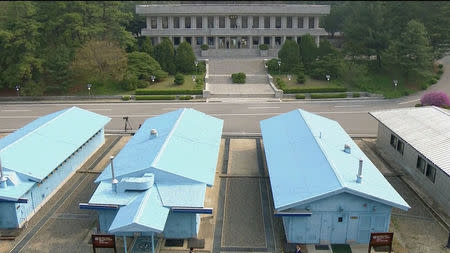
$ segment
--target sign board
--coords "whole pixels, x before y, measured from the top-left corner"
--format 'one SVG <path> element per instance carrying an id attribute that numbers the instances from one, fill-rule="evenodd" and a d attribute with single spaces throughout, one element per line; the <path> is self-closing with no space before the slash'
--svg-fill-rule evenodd
<path id="1" fill-rule="evenodd" d="M 389 246 L 389 253 L 391 253 L 392 248 L 393 234 L 394 233 L 371 233 L 370 239 L 368 252 L 370 253 L 371 251 L 372 246 Z"/>
<path id="2" fill-rule="evenodd" d="M 94 253 L 96 252 L 96 248 L 113 248 L 114 250 L 114 252 L 116 252 L 115 237 L 114 235 L 108 235 L 96 234 L 98 235 L 93 234 L 92 237 L 92 242 Z"/>

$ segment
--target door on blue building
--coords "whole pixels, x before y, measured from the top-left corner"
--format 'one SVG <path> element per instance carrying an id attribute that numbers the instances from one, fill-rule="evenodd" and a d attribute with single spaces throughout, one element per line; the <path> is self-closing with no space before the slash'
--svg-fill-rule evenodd
<path id="1" fill-rule="evenodd" d="M 360 218 L 358 233 L 358 242 L 361 243 L 368 243 L 370 238 L 370 233 L 381 232 L 387 232 L 385 231 L 386 223 L 386 215 L 377 215 L 373 216 L 369 215 L 361 215 Z"/>
<path id="2" fill-rule="evenodd" d="M 332 225 L 331 230 L 331 243 L 345 243 L 346 241 L 347 227 L 348 219 L 347 214 L 343 213 L 338 213 L 333 215 Z"/>

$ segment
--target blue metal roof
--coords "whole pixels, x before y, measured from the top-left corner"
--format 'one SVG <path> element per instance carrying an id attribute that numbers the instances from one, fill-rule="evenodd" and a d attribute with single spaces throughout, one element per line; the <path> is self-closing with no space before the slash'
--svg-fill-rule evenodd
<path id="1" fill-rule="evenodd" d="M 0 196 L 15 198 L 19 197 L 29 190 L 33 184 L 28 182 L 28 180 L 39 182 L 44 179 L 55 169 L 97 132 L 103 128 L 110 120 L 110 118 L 85 110 L 76 107 L 72 107 L 39 118 L 0 140 L 0 155 L 2 159 L 2 166 L 5 170 L 14 171 L 21 182 L 15 186 L 4 189 L 0 189 Z"/>
<path id="2" fill-rule="evenodd" d="M 113 192 L 111 184 L 111 168 L 109 164 L 97 179 L 100 184 L 89 202 L 91 204 L 116 204 L 121 206 L 109 230 L 112 233 L 137 232 L 161 232 L 164 228 L 168 213 L 171 207 L 203 208 L 206 186 L 213 184 L 222 134 L 223 120 L 215 118 L 193 109 L 184 108 L 147 119 L 140 128 L 114 159 L 114 170 L 116 179 L 121 180 L 134 177 L 138 178 L 147 173 L 154 173 L 154 185 L 146 191 L 137 191 Z M 150 134 L 152 129 L 156 129 L 158 133 L 156 137 Z"/>
<path id="3" fill-rule="evenodd" d="M 406 210 L 409 206 L 347 134 L 343 128 L 335 121 L 299 109 L 270 118 L 260 122 L 272 190 L 274 199 L 275 209 L 281 211 L 302 204 L 343 192 L 347 192 Z M 361 183 L 356 183 L 356 176 L 359 165 L 359 159 L 363 159 L 363 168 L 362 172 L 363 178 Z M 343 150 L 345 143 L 351 147 L 351 154 L 345 153 Z"/>

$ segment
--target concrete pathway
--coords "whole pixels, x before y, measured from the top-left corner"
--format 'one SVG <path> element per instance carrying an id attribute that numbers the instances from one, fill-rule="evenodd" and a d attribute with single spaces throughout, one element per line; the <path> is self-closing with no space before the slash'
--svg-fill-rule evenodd
<path id="1" fill-rule="evenodd" d="M 246 97 L 244 98 L 253 97 L 274 97 L 274 92 L 268 82 L 264 65 L 264 58 L 253 58 L 249 59 L 241 58 L 214 58 L 209 60 L 209 73 L 208 88 L 211 92 L 213 98 L 234 97 Z M 233 84 L 231 78 L 231 73 L 242 72 L 246 74 L 246 84 Z"/>

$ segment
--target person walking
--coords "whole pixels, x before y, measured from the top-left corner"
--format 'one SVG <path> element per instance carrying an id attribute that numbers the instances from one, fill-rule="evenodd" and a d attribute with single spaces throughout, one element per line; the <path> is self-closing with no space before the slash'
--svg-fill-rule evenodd
<path id="1" fill-rule="evenodd" d="M 301 245 L 299 244 L 297 244 L 296 247 L 296 253 L 302 253 L 301 249 Z"/>
<path id="2" fill-rule="evenodd" d="M 193 253 L 194 251 L 193 247 L 192 246 L 189 251 L 189 253 Z"/>

